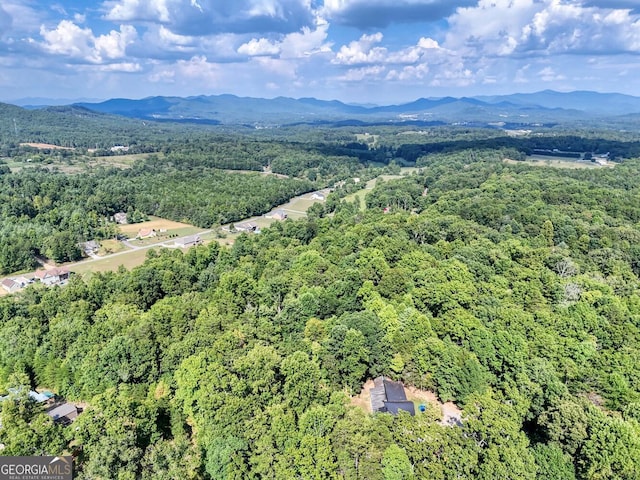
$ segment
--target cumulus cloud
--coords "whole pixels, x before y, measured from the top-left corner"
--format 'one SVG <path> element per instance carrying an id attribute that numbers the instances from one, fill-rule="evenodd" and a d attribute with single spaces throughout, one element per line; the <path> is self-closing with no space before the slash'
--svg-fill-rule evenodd
<path id="1" fill-rule="evenodd" d="M 509 56 L 543 55 L 568 53 L 589 54 L 640 53 L 640 17 L 627 9 L 600 8 L 593 6 L 586 6 L 578 1 L 548 0 L 480 0 L 476 7 L 460 9 L 448 19 L 450 26 L 444 46 L 460 51 L 482 55 Z"/>
<path id="2" fill-rule="evenodd" d="M 267 56 L 276 55 L 280 53 L 280 48 L 275 44 L 265 38 L 261 38 L 259 39 L 252 39 L 248 42 L 241 45 L 238 49 L 238 53 L 249 56 Z"/>
<path id="3" fill-rule="evenodd" d="M 383 34 L 379 32 L 369 35 L 365 34 L 361 36 L 359 40 L 350 42 L 348 45 L 343 45 L 336 54 L 332 62 L 335 64 L 346 65 L 389 64 L 413 64 L 426 61 L 430 59 L 436 59 L 443 52 L 438 42 L 430 38 L 421 37 L 416 45 L 403 49 L 395 51 L 389 51 L 386 47 L 376 46 L 383 41 Z"/>
<path id="4" fill-rule="evenodd" d="M 341 81 L 354 82 L 359 82 L 365 80 L 378 80 L 383 78 L 383 75 L 386 71 L 386 67 L 379 65 L 372 66 L 350 69 L 342 75 L 336 78 Z"/>
<path id="5" fill-rule="evenodd" d="M 315 18 L 311 6 L 311 0 L 234 0 L 233 2 L 216 0 L 110 0 L 103 3 L 106 20 L 121 22 L 133 22 L 140 21 L 163 24 L 176 33 L 186 35 L 200 35 L 220 33 L 287 33 L 298 31 L 305 26 L 312 26 Z"/>
<path id="6" fill-rule="evenodd" d="M 540 70 L 538 73 L 539 78 L 545 82 L 552 82 L 567 79 L 564 75 L 556 73 L 556 72 L 553 68 L 548 66 Z"/>
<path id="7" fill-rule="evenodd" d="M 477 0 L 458 0 L 454 1 L 448 0 L 325 0 L 322 14 L 328 19 L 336 23 L 365 29 L 382 28 L 394 23 L 411 23 L 436 21 L 446 17 L 454 12 L 458 7 L 475 5 Z"/>
<path id="8" fill-rule="evenodd" d="M 68 20 L 62 20 L 55 29 L 48 30 L 45 26 L 41 26 L 40 33 L 45 42 L 39 43 L 35 42 L 46 52 L 55 55 L 65 56 L 78 61 L 99 64 L 122 58 L 126 55 L 126 48 L 137 38 L 137 31 L 133 26 L 121 25 L 119 31 L 112 30 L 106 35 L 95 36 L 90 28 L 83 28 Z"/>

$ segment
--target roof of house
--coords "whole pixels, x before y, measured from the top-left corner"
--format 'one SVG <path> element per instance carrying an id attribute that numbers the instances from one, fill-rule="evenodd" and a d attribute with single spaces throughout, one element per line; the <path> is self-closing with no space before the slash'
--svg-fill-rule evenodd
<path id="1" fill-rule="evenodd" d="M 386 411 L 395 415 L 397 415 L 400 410 L 405 411 L 409 413 L 413 416 L 415 416 L 415 407 L 412 401 L 400 401 L 396 402 L 388 401 L 385 404 Z"/>
<path id="2" fill-rule="evenodd" d="M 400 382 L 396 382 L 388 379 L 384 379 L 384 384 L 386 396 L 386 400 L 389 402 L 402 402 L 407 400 L 403 384 Z"/>
<path id="3" fill-rule="evenodd" d="M 1 283 L 3 287 L 10 288 L 15 288 L 17 285 L 19 288 L 20 284 L 19 284 L 13 280 L 8 278 L 4 278 Z"/>
<path id="4" fill-rule="evenodd" d="M 69 416 L 71 414 L 77 414 L 77 407 L 74 405 L 69 403 L 65 403 L 47 412 L 47 414 L 55 420 L 60 418 Z"/>
<path id="5" fill-rule="evenodd" d="M 67 275 L 71 272 L 67 268 L 63 267 L 59 267 L 46 270 L 37 270 L 35 273 L 35 277 L 42 279 L 49 277 L 58 277 L 63 275 Z"/>
<path id="6" fill-rule="evenodd" d="M 155 230 L 153 229 L 147 229 L 143 228 L 138 231 L 138 236 L 143 237 L 148 236 L 155 232 Z"/>
<path id="7" fill-rule="evenodd" d="M 404 386 L 401 382 L 392 380 L 385 377 L 381 376 L 374 379 L 374 387 L 370 389 L 370 394 L 372 411 L 388 412 L 396 415 L 400 409 L 408 412 L 412 415 L 415 415 L 415 407 L 413 402 L 407 400 Z"/>

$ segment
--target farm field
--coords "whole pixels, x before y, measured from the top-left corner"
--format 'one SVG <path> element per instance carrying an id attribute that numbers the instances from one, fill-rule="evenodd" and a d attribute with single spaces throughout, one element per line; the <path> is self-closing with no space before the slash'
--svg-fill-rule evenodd
<path id="1" fill-rule="evenodd" d="M 177 222 L 157 217 L 150 217 L 150 221 L 132 224 L 119 225 L 119 229 L 121 233 L 130 237 L 134 237 L 140 229 L 153 229 L 157 231 L 165 229 L 167 234 L 172 234 L 176 233 L 186 235 L 197 232 L 180 233 L 183 231 L 195 229 L 196 231 L 201 229 L 185 223 Z M 156 240 L 155 244 L 160 240 Z"/>

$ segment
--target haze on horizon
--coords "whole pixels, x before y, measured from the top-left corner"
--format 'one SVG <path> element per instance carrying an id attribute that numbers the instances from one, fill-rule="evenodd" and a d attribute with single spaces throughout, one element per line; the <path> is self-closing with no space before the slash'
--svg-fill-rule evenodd
<path id="1" fill-rule="evenodd" d="M 378 104 L 400 103 L 423 97 L 489 95 L 519 92 L 588 90 L 639 95 L 640 9 L 637 0 L 238 0 L 229 3 L 212 0 L 107 0 L 95 3 L 87 0 L 63 0 L 53 3 L 42 0 L 5 0 L 0 6 L 0 100 L 9 101 L 26 97 L 107 99 L 116 97 L 139 98 L 155 95 L 191 96 L 229 93 L 237 95 L 272 98 L 277 96 L 306 97 Z"/>

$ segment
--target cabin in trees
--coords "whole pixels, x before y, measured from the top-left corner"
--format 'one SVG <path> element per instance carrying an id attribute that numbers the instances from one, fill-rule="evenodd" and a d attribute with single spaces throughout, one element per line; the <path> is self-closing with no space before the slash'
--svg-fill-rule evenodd
<path id="1" fill-rule="evenodd" d="M 55 422 L 63 425 L 67 425 L 71 423 L 78 415 L 78 408 L 74 405 L 70 403 L 64 403 L 60 405 L 47 411 L 47 413 Z"/>
<path id="2" fill-rule="evenodd" d="M 55 268 L 48 270 L 39 270 L 35 272 L 35 278 L 45 285 L 53 285 L 58 284 L 64 281 L 68 280 L 70 273 L 65 267 L 61 267 L 59 268 Z"/>
<path id="3" fill-rule="evenodd" d="M 174 245 L 181 248 L 188 248 L 197 245 L 201 245 L 202 241 L 199 235 L 192 235 L 185 237 L 176 239 Z"/>
<path id="4" fill-rule="evenodd" d="M 388 378 L 380 376 L 374 380 L 374 387 L 370 389 L 371 406 L 373 412 L 385 412 L 397 415 L 400 410 L 405 411 L 414 417 L 415 413 L 415 407 L 413 402 L 407 400 L 404 385 L 400 382 L 393 381 Z"/>

